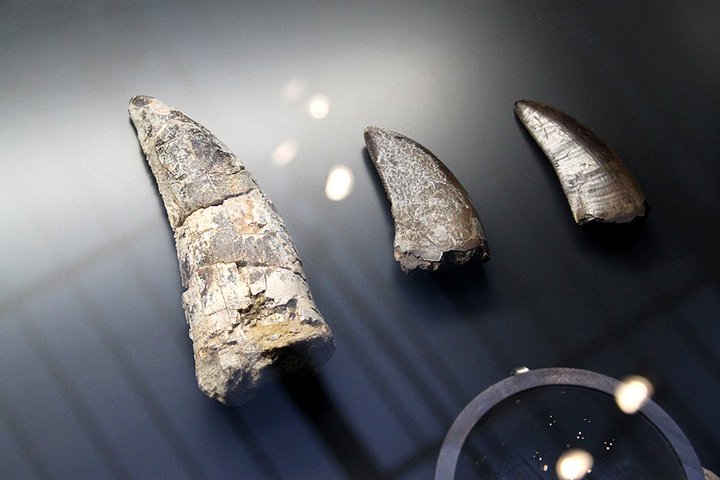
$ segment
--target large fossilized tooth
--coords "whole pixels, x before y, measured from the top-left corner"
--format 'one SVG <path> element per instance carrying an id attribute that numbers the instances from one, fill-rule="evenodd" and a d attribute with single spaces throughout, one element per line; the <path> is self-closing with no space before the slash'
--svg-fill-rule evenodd
<path id="1" fill-rule="evenodd" d="M 298 254 L 278 212 L 235 155 L 209 131 L 182 113 L 151 97 L 137 96 L 130 100 L 129 111 L 141 145 L 156 180 L 174 232 L 184 293 L 183 304 L 193 345 L 198 385 L 203 392 L 225 404 L 237 404 L 252 396 L 258 387 L 278 375 L 322 364 L 335 349 L 332 334 L 315 305 L 305 278 Z"/>
<path id="2" fill-rule="evenodd" d="M 624 223 L 645 215 L 647 210 L 645 197 L 638 183 L 624 164 L 612 150 L 595 134 L 568 115 L 552 107 L 532 101 L 522 100 L 515 103 L 515 113 L 547 156 L 556 172 L 571 208 L 575 221 L 581 225 L 590 222 L 613 223 Z"/>
<path id="3" fill-rule="evenodd" d="M 479 218 L 467 192 L 444 164 L 426 148 L 413 140 L 401 134 L 375 127 L 367 127 L 364 134 L 367 149 L 381 180 L 391 204 L 391 211 L 395 224 L 394 255 L 404 272 L 416 269 L 435 270 L 447 264 L 462 264 L 474 258 L 486 262 L 490 257 L 485 235 Z"/>

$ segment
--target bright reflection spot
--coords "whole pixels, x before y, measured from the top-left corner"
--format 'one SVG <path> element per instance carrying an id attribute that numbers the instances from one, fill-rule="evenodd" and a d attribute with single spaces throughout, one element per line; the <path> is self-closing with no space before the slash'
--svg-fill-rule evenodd
<path id="1" fill-rule="evenodd" d="M 283 97 L 289 102 L 293 103 L 300 99 L 304 92 L 306 87 L 305 82 L 301 79 L 296 77 L 292 79 L 287 83 L 286 83 L 281 92 Z"/>
<path id="2" fill-rule="evenodd" d="M 325 192 L 328 199 L 335 201 L 340 201 L 346 198 L 352 191 L 354 180 L 352 172 L 349 168 L 343 165 L 338 165 L 331 170 L 327 178 Z"/>
<path id="3" fill-rule="evenodd" d="M 593 464 L 593 457 L 586 451 L 580 449 L 568 450 L 559 457 L 556 467 L 558 476 L 560 480 L 578 480 L 584 478 L 586 474 L 591 472 Z"/>
<path id="4" fill-rule="evenodd" d="M 329 105 L 327 97 L 323 95 L 314 95 L 309 99 L 308 106 L 308 110 L 311 116 L 316 119 L 323 119 L 328 115 L 329 111 Z"/>
<path id="5" fill-rule="evenodd" d="M 279 167 L 283 167 L 293 160 L 297 154 L 299 149 L 299 145 L 294 139 L 286 139 L 277 146 L 272 152 L 271 156 L 273 164 Z"/>
<path id="6" fill-rule="evenodd" d="M 640 376 L 631 376 L 622 380 L 615 391 L 615 399 L 618 406 L 625 414 L 633 414 L 640 410 L 653 394 L 653 387 L 649 380 Z"/>

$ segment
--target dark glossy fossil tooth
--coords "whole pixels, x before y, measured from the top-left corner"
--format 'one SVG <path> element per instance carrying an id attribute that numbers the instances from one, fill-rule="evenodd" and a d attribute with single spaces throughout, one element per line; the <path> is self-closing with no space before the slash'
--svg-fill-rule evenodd
<path id="1" fill-rule="evenodd" d="M 184 292 L 183 304 L 193 345 L 197 380 L 202 392 L 226 404 L 237 404 L 251 397 L 257 388 L 277 375 L 322 364 L 334 351 L 334 342 L 330 330 L 315 306 L 295 247 L 276 209 L 234 154 L 209 131 L 180 112 L 151 97 L 137 96 L 130 100 L 129 113 L 137 131 L 139 140 L 156 180 L 174 232 Z"/>
<path id="2" fill-rule="evenodd" d="M 581 225 L 590 222 L 613 223 L 624 223 L 645 215 L 647 210 L 647 204 L 641 188 L 625 165 L 611 149 L 596 135 L 573 118 L 561 111 L 546 105 L 532 101 L 522 100 L 515 103 L 515 112 L 526 128 L 547 156 L 556 172 L 571 208 L 575 221 Z"/>
<path id="3" fill-rule="evenodd" d="M 449 169 L 426 148 L 404 135 L 375 127 L 367 127 L 364 133 L 365 142 L 370 156 L 377 170 L 391 204 L 391 211 L 395 224 L 394 256 L 405 272 L 416 269 L 435 270 L 446 264 L 462 264 L 474 258 L 487 262 L 490 257 L 483 228 L 468 194 Z"/>

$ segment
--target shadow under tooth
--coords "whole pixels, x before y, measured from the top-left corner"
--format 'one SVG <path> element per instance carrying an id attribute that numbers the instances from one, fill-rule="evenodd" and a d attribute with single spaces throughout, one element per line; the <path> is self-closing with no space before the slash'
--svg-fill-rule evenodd
<path id="1" fill-rule="evenodd" d="M 647 207 L 644 195 L 638 183 L 618 156 L 595 134 L 572 117 L 552 107 L 534 101 L 522 100 L 515 103 L 515 113 L 550 161 L 557 175 L 572 211 L 575 220 L 579 225 L 591 222 L 614 223 L 625 223 L 646 215 Z"/>
<path id="2" fill-rule="evenodd" d="M 381 180 L 391 205 L 391 211 L 395 224 L 394 255 L 404 272 L 417 269 L 434 271 L 449 264 L 463 264 L 473 259 L 487 261 L 490 256 L 483 228 L 468 194 L 448 168 L 426 148 L 413 140 L 401 134 L 375 127 L 368 127 L 364 133 L 367 150 Z"/>

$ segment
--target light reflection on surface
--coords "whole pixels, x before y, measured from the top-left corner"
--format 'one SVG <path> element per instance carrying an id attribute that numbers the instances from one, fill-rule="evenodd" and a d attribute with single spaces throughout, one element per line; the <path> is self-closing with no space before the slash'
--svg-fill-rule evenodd
<path id="1" fill-rule="evenodd" d="M 308 110 L 311 116 L 316 119 L 324 119 L 328 115 L 329 111 L 329 102 L 327 97 L 323 95 L 313 95 L 308 102 Z"/>
<path id="2" fill-rule="evenodd" d="M 540 468 L 543 472 L 547 472 L 550 466 L 546 463 L 546 459 L 544 459 L 544 454 L 541 453 L 540 450 L 534 450 L 532 458 L 539 466 L 540 464 Z"/>
<path id="3" fill-rule="evenodd" d="M 579 449 L 574 449 L 565 452 L 559 458 L 556 466 L 558 477 L 562 480 L 578 480 L 584 478 L 586 474 L 590 473 L 593 465 L 593 457 L 586 451 Z"/>
<path id="4" fill-rule="evenodd" d="M 643 377 L 639 376 L 631 376 L 622 380 L 615 391 L 615 399 L 620 410 L 627 414 L 633 414 L 642 408 L 645 403 L 649 400 L 653 393 L 653 387 L 650 381 Z"/>
<path id="5" fill-rule="evenodd" d="M 272 152 L 271 156 L 273 164 L 279 167 L 283 167 L 292 161 L 297 155 L 299 148 L 298 142 L 293 139 L 285 139 Z"/>
<path id="6" fill-rule="evenodd" d="M 289 102 L 293 103 L 299 100 L 302 96 L 305 91 L 306 87 L 305 81 L 298 77 L 295 77 L 286 83 L 283 88 L 281 93 L 284 98 Z"/>
<path id="7" fill-rule="evenodd" d="M 327 178 L 325 192 L 328 199 L 335 201 L 340 201 L 346 198 L 352 191 L 354 182 L 354 178 L 351 170 L 347 166 L 341 165 L 337 165 L 331 170 Z"/>

